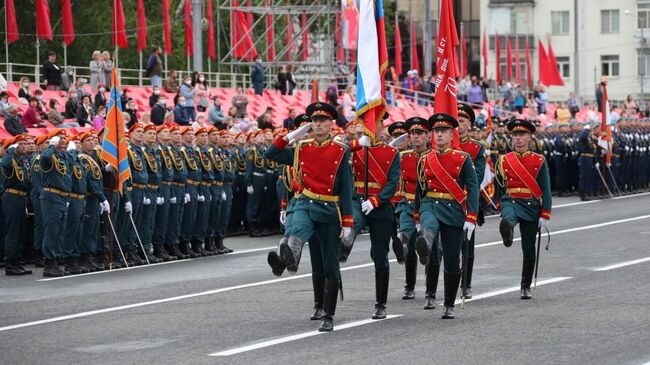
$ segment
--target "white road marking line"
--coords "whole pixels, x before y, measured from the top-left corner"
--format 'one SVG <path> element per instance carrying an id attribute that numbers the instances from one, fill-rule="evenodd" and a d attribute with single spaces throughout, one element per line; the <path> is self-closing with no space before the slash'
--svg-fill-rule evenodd
<path id="1" fill-rule="evenodd" d="M 246 346 L 236 348 L 225 351 L 210 354 L 207 356 L 220 356 L 224 357 L 268 347 L 280 344 L 320 335 L 326 334 L 327 332 L 310 331 L 280 338 L 266 341 Z M 352 322 L 334 326 L 334 332 L 373 323 L 378 323 L 403 316 L 401 313 L 397 315 L 387 315 L 385 319 L 378 320 L 368 319 Z"/>
<path id="2" fill-rule="evenodd" d="M 579 231 L 593 229 L 623 223 L 650 218 L 650 215 L 644 215 L 640 216 L 629 218 L 606 222 L 590 225 L 578 227 L 557 231 L 551 232 L 552 237 L 553 236 Z M 496 241 L 480 244 L 475 245 L 475 248 L 478 248 L 502 244 L 502 240 Z M 520 241 L 522 238 L 514 238 L 513 241 Z M 547 234 L 543 232 L 542 236 L 547 236 Z"/>
<path id="3" fill-rule="evenodd" d="M 256 350 L 276 345 L 311 337 L 323 334 L 323 332 L 312 331 L 261 342 L 224 351 L 209 354 L 208 356 L 220 356 L 225 357 Z M 476 295 L 471 299 L 466 300 L 465 303 L 513 292 L 519 291 L 521 287 L 517 286 L 485 293 Z M 368 319 L 334 326 L 334 331 L 336 331 L 382 321 L 378 320 Z M 538 281 L 537 286 L 544 285 L 560 282 L 571 279 L 571 277 L 557 277 L 545 280 Z M 391 319 L 403 316 L 402 313 L 398 315 L 388 315 L 385 320 Z M 456 304 L 460 304 L 461 301 L 457 299 Z"/>
<path id="4" fill-rule="evenodd" d="M 54 317 L 42 320 L 28 322 L 2 327 L 0 327 L 0 332 L 21 328 L 62 321 L 72 319 L 86 317 L 94 315 L 134 308 L 176 301 L 191 298 L 216 294 L 241 289 L 271 284 L 308 277 L 310 277 L 311 273 L 280 278 L 245 284 L 184 295 L 148 301 L 84 312 L 64 316 Z M 619 220 L 564 230 L 553 233 L 554 235 L 595 228 L 616 224 L 648 218 L 650 218 L 650 214 L 636 217 Z M 372 266 L 375 264 L 373 262 L 359 265 L 341 268 L 341 271 L 345 271 Z M 501 244 L 501 240 L 484 244 L 476 245 L 477 248 Z M 395 262 L 396 258 L 388 261 Z M 519 238 L 514 240 L 521 240 Z"/>
<path id="5" fill-rule="evenodd" d="M 607 266 L 595 269 L 592 271 L 607 271 L 632 265 L 633 265 L 650 261 L 650 257 L 644 257 L 646 258 L 635 259 L 637 260 L 632 260 L 620 263 Z"/>

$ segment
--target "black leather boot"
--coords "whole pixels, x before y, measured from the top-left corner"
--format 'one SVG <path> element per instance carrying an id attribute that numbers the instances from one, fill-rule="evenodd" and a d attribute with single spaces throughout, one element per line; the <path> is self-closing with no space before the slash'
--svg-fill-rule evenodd
<path id="1" fill-rule="evenodd" d="M 467 271 L 465 275 L 467 280 L 466 286 L 462 279 L 461 280 L 462 296 L 466 299 L 471 299 L 472 297 L 471 286 L 471 282 L 473 269 L 474 257 L 467 257 L 467 268 L 465 268 Z"/>
<path id="2" fill-rule="evenodd" d="M 321 322 L 318 331 L 321 332 L 329 332 L 333 331 L 333 318 L 335 314 L 336 307 L 337 301 L 337 296 L 339 288 L 339 282 L 326 280 L 325 282 L 324 297 L 324 313 L 321 318 Z"/>
<path id="3" fill-rule="evenodd" d="M 408 256 L 405 260 L 405 268 L 406 284 L 404 288 L 404 293 L 402 299 L 406 300 L 415 299 L 415 294 L 414 290 L 416 282 L 417 272 L 417 263 L 418 259 L 415 257 L 408 258 Z"/>
<path id="4" fill-rule="evenodd" d="M 5 274 L 8 276 L 20 276 L 25 275 L 32 274 L 32 270 L 27 270 L 17 263 L 15 262 L 7 262 L 6 266 L 5 267 Z"/>
<path id="5" fill-rule="evenodd" d="M 505 219 L 502 218 L 500 222 L 499 229 L 500 233 L 502 237 L 504 246 L 507 247 L 511 247 L 511 246 L 513 242 L 513 228 L 511 224 Z"/>
<path id="6" fill-rule="evenodd" d="M 433 232 L 425 228 L 421 228 L 421 230 L 418 234 L 416 240 L 416 251 L 419 257 L 419 260 L 422 265 L 427 265 L 429 262 L 429 256 L 433 247 L 435 239 Z"/>
<path id="7" fill-rule="evenodd" d="M 282 244 L 288 242 L 288 237 L 283 237 L 278 244 L 278 250 L 269 252 L 267 258 L 267 262 L 272 269 L 272 273 L 276 276 L 280 277 L 286 268 L 279 254 L 278 255 L 279 248 Z"/>
<path id="8" fill-rule="evenodd" d="M 223 242 L 224 237 L 219 236 L 219 237 L 216 238 L 217 243 L 216 243 L 218 248 L 219 248 L 226 253 L 232 253 L 233 251 L 233 249 L 231 249 L 225 246 Z"/>
<path id="9" fill-rule="evenodd" d="M 430 310 L 435 308 L 435 301 L 440 268 L 440 265 L 435 265 L 431 263 L 426 266 L 426 284 L 425 303 L 424 310 Z"/>
<path id="10" fill-rule="evenodd" d="M 65 268 L 64 270 L 69 272 L 70 274 L 75 275 L 83 273 L 81 269 L 78 265 L 76 258 L 72 257 L 67 257 L 65 260 Z"/>
<path id="11" fill-rule="evenodd" d="M 295 236 L 290 236 L 286 243 L 282 243 L 280 246 L 280 255 L 283 262 L 288 272 L 293 274 L 297 272 L 301 256 L 302 251 L 303 243 L 301 239 Z"/>
<path id="12" fill-rule="evenodd" d="M 444 302 L 445 310 L 443 314 L 442 319 L 453 319 L 455 316 L 454 309 L 454 305 L 456 298 L 462 273 L 450 273 L 444 272 L 444 287 L 445 297 Z"/>
<path id="13" fill-rule="evenodd" d="M 43 277 L 60 277 L 65 275 L 64 273 L 59 267 L 54 259 L 45 259 L 44 262 L 44 266 Z"/>
<path id="14" fill-rule="evenodd" d="M 320 275 L 314 274 L 312 272 L 312 281 L 314 296 L 314 312 L 310 319 L 313 320 L 320 320 L 324 313 L 324 299 L 325 281 L 325 277 Z"/>
<path id="15" fill-rule="evenodd" d="M 168 251 L 170 254 L 171 255 L 176 257 L 179 259 L 185 259 L 189 258 L 189 256 L 182 253 L 177 245 L 169 245 L 168 247 Z"/>
<path id="16" fill-rule="evenodd" d="M 192 250 L 202 256 L 211 256 L 213 253 L 207 251 L 203 248 L 203 244 L 202 240 L 194 240 L 192 243 Z"/>
<path id="17" fill-rule="evenodd" d="M 339 257 L 338 259 L 340 263 L 346 263 L 351 251 L 356 240 L 357 234 L 353 227 L 353 232 L 347 237 L 341 238 L 340 243 Z"/>
<path id="18" fill-rule="evenodd" d="M 522 267 L 521 290 L 521 299 L 527 300 L 532 298 L 531 289 L 531 285 L 534 272 L 535 264 L 535 258 L 528 258 L 524 257 Z"/>
<path id="19" fill-rule="evenodd" d="M 164 248 L 162 244 L 154 244 L 153 247 L 153 256 L 154 256 L 163 261 L 166 262 L 171 260 L 171 258 L 164 249 Z"/>
<path id="20" fill-rule="evenodd" d="M 395 232 L 394 234 L 393 232 L 392 239 L 392 243 L 393 251 L 399 264 L 403 264 L 405 260 L 405 255 L 404 248 L 402 242 Z"/>
<path id="21" fill-rule="evenodd" d="M 196 258 L 201 257 L 201 255 L 193 250 L 192 246 L 189 241 L 186 241 L 182 243 L 182 244 L 184 248 L 184 253 L 190 257 L 191 258 Z"/>
<path id="22" fill-rule="evenodd" d="M 375 310 L 372 316 L 372 319 L 386 319 L 386 307 L 388 290 L 389 280 L 389 272 L 380 272 L 376 271 L 375 274 L 376 298 Z"/>

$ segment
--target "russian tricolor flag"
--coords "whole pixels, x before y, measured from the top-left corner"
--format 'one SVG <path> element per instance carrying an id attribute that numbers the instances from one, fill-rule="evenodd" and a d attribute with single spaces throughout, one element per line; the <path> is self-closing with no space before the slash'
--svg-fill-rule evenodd
<path id="1" fill-rule="evenodd" d="M 357 70 L 356 116 L 362 121 L 365 131 L 374 141 L 376 128 L 383 121 L 383 117 L 386 112 L 385 90 L 384 77 L 388 64 L 385 31 L 383 4 L 382 0 L 360 0 L 359 7 L 359 27 L 358 31 Z"/>

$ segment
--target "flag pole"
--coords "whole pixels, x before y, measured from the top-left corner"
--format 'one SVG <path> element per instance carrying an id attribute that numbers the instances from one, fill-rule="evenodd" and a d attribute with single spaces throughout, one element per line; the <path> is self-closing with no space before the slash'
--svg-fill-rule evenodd
<path id="1" fill-rule="evenodd" d="M 41 84 L 40 83 L 40 72 L 38 72 L 38 69 L 40 62 L 39 63 L 40 57 L 40 42 L 37 34 L 36 41 L 36 55 L 35 80 L 34 80 L 37 85 Z"/>
<path id="2" fill-rule="evenodd" d="M 7 81 L 11 81 L 11 79 L 8 71 L 9 69 L 9 53 L 8 32 L 8 15 L 7 4 L 7 0 L 5 0 L 5 57 L 6 67 Z"/>
<path id="3" fill-rule="evenodd" d="M 142 87 L 142 76 L 143 58 L 142 51 L 139 51 L 139 68 L 138 73 L 139 87 Z"/>

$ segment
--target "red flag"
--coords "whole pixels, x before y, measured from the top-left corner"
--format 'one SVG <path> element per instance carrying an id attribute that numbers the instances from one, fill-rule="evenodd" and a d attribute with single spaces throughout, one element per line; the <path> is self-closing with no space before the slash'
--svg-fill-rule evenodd
<path id="1" fill-rule="evenodd" d="M 516 35 L 515 42 L 515 59 L 516 77 L 516 81 L 520 86 L 522 81 L 520 56 L 519 43 L 519 37 L 520 36 Z"/>
<path id="2" fill-rule="evenodd" d="M 411 61 L 411 69 L 413 70 L 417 70 L 419 73 L 419 61 L 417 47 L 417 37 L 413 20 L 411 20 L 410 23 L 410 39 Z"/>
<path id="3" fill-rule="evenodd" d="M 607 86 L 607 82 L 606 80 L 602 80 L 600 84 L 602 88 L 602 99 L 601 112 L 602 110 L 601 117 L 601 124 L 600 126 L 601 132 L 605 132 L 607 129 L 609 109 L 608 103 Z"/>
<path id="4" fill-rule="evenodd" d="M 506 67 L 507 81 L 513 80 L 512 79 L 513 75 L 512 74 L 512 50 L 511 46 L 510 37 L 509 35 L 506 35 Z"/>
<path id="5" fill-rule="evenodd" d="M 345 51 L 342 44 L 342 40 L 341 29 L 342 23 L 341 14 L 337 12 L 336 17 L 336 34 L 337 50 L 337 54 L 336 56 L 337 62 L 344 62 L 345 56 Z"/>
<path id="6" fill-rule="evenodd" d="M 6 23 L 7 37 L 7 41 L 9 45 L 19 39 L 19 32 L 15 12 L 15 8 L 13 0 L 6 0 L 5 5 L 6 3 L 6 17 L 7 21 Z"/>
<path id="7" fill-rule="evenodd" d="M 120 48 L 128 48 L 128 42 L 126 34 L 125 23 L 125 17 L 122 4 L 122 0 L 113 0 L 112 23 L 112 44 Z"/>
<path id="8" fill-rule="evenodd" d="M 527 76 L 526 74 L 527 84 L 529 89 L 532 89 L 533 84 L 532 79 L 531 57 L 530 53 L 530 49 L 528 40 L 528 36 L 526 36 L 525 41 L 525 56 L 526 66 Z"/>
<path id="9" fill-rule="evenodd" d="M 485 136 L 490 136 L 493 127 L 492 118 L 492 110 L 490 106 L 489 105 L 486 109 L 487 113 L 486 128 Z"/>
<path id="10" fill-rule="evenodd" d="M 50 13 L 49 4 L 48 0 L 36 0 L 36 7 L 37 29 L 37 38 L 45 39 L 46 40 L 52 41 L 53 37 L 52 32 L 50 21 Z"/>
<path id="11" fill-rule="evenodd" d="M 607 153 L 605 159 L 605 163 L 607 167 L 611 166 L 612 150 L 611 146 L 612 136 L 612 131 L 608 123 L 610 118 L 610 110 L 608 102 L 607 87 L 607 81 L 605 77 L 602 78 L 600 85 L 602 88 L 601 122 L 600 129 L 601 135 L 599 138 L 599 145 L 607 148 Z M 604 131 L 605 135 L 602 135 Z"/>
<path id="12" fill-rule="evenodd" d="M 461 44 L 463 57 L 461 61 L 461 76 L 467 75 L 469 73 L 468 70 L 468 62 L 469 58 L 467 52 L 467 44 L 465 36 L 465 32 L 463 32 L 462 37 Z"/>
<path id="13" fill-rule="evenodd" d="M 185 37 L 185 56 L 188 57 L 192 56 L 194 52 L 193 45 L 193 34 L 191 12 L 191 2 L 188 0 L 186 0 L 184 4 L 184 15 Z"/>
<path id="14" fill-rule="evenodd" d="M 286 55 L 286 61 L 290 62 L 292 59 L 292 55 L 294 48 L 293 26 L 293 23 L 290 15 L 288 14 L 287 13 L 286 20 L 287 24 L 286 37 L 287 48 Z"/>
<path id="15" fill-rule="evenodd" d="M 271 62 L 275 60 L 274 32 L 273 16 L 270 12 L 270 6 L 271 8 L 270 0 L 265 0 L 264 5 L 269 11 L 266 16 L 267 38 L 267 43 L 268 47 L 267 56 L 268 61 Z"/>
<path id="16" fill-rule="evenodd" d="M 454 65 L 454 49 L 458 44 L 458 37 L 456 31 L 451 0 L 442 0 L 439 28 L 438 35 L 436 42 L 436 60 L 435 98 L 434 113 L 445 113 L 457 118 L 457 92 L 455 79 L 456 77 Z M 459 148 L 459 141 L 457 128 L 455 129 L 452 141 L 452 148 Z M 432 136 L 431 141 L 432 146 L 435 146 L 435 141 Z"/>
<path id="17" fill-rule="evenodd" d="M 246 14 L 246 24 L 248 29 L 252 29 L 253 23 L 254 22 L 253 17 L 253 13 L 249 11 L 248 11 L 244 14 Z M 252 7 L 252 0 L 247 0 L 246 6 L 247 10 L 250 10 L 250 7 Z"/>
<path id="18" fill-rule="evenodd" d="M 208 25 L 207 33 L 208 53 L 209 58 L 215 61 L 217 57 L 216 52 L 215 45 L 214 24 L 213 17 L 212 0 L 207 0 L 206 14 Z"/>
<path id="19" fill-rule="evenodd" d="M 74 24 L 72 14 L 71 4 L 70 0 L 61 0 L 62 14 L 62 23 L 63 35 L 64 43 L 68 46 L 74 41 L 75 37 Z"/>
<path id="20" fill-rule="evenodd" d="M 163 36 L 165 44 L 165 52 L 167 55 L 171 54 L 172 50 L 171 31 L 171 27 L 169 14 L 170 10 L 169 4 L 169 0 L 162 0 L 163 24 Z"/>
<path id="21" fill-rule="evenodd" d="M 559 72 L 556 59 L 550 42 L 549 40 L 548 47 L 548 63 L 549 61 L 548 68 L 550 77 L 548 86 L 555 85 L 560 86 L 564 86 L 564 82 Z"/>
<path id="22" fill-rule="evenodd" d="M 145 12 L 143 0 L 138 0 L 138 9 L 137 28 L 138 26 L 137 35 L 137 48 L 139 52 L 147 48 L 147 29 Z"/>
<path id="23" fill-rule="evenodd" d="M 539 52 L 538 56 L 539 78 L 542 84 L 548 86 L 550 78 L 548 67 L 548 57 L 541 40 L 538 40 L 538 44 Z"/>
<path id="24" fill-rule="evenodd" d="M 239 58 L 244 58 L 249 61 L 253 60 L 257 55 L 257 51 L 252 41 L 251 33 L 247 25 L 246 15 L 242 11 L 237 9 L 239 6 L 238 0 L 233 0 L 232 5 L 234 9 L 231 13 L 231 46 L 234 57 Z"/>
<path id="25" fill-rule="evenodd" d="M 487 69 L 488 65 L 488 55 L 487 36 L 484 30 L 482 47 L 483 65 L 483 77 L 486 81 L 488 77 Z"/>
<path id="26" fill-rule="evenodd" d="M 399 23 L 397 17 L 395 19 L 395 70 L 398 76 L 402 74 L 402 52 L 403 52 L 401 39 L 401 35 L 399 27 Z"/>
<path id="27" fill-rule="evenodd" d="M 500 43 L 499 34 L 495 32 L 495 39 L 496 61 L 496 80 L 497 84 L 501 83 L 502 79 L 501 68 L 501 54 Z"/>
<path id="28" fill-rule="evenodd" d="M 302 30 L 301 39 L 301 61 L 307 61 L 309 54 L 309 32 L 307 26 L 307 17 L 304 11 L 301 15 L 301 26 Z"/>
<path id="29" fill-rule="evenodd" d="M 316 79 L 315 78 L 312 82 L 312 94 L 311 103 L 314 103 L 319 101 L 319 93 L 318 80 Z"/>

